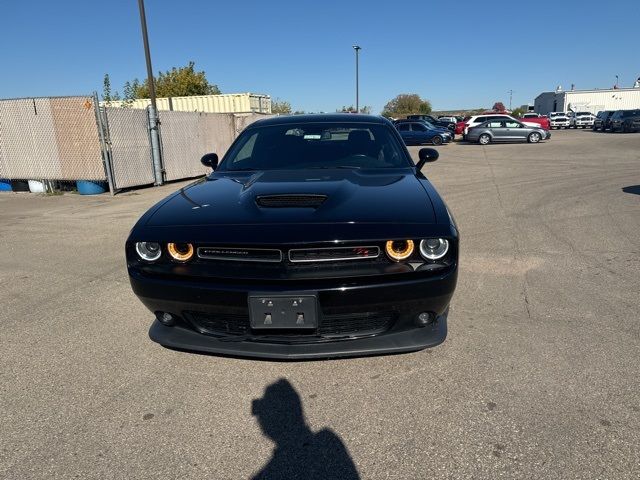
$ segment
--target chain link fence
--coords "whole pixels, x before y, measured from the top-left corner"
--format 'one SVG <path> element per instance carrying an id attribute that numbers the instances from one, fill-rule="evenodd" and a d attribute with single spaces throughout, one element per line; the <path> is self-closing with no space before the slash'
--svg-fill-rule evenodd
<path id="1" fill-rule="evenodd" d="M 154 172 L 149 129 L 148 111 L 144 109 L 99 107 L 95 93 L 93 97 L 86 96 L 0 100 L 0 179 L 54 181 L 66 188 L 73 180 L 108 181 L 112 192 L 126 188 L 157 183 Z M 269 115 L 253 114 L 228 114 L 164 111 L 160 115 L 160 135 L 164 180 L 169 181 L 206 175 L 207 170 L 199 161 L 204 153 L 216 152 L 221 158 L 239 133 L 251 123 Z"/>
<path id="2" fill-rule="evenodd" d="M 100 143 L 97 131 L 93 97 L 75 97 L 40 98 L 0 100 L 0 178 L 11 179 L 56 180 L 104 180 L 105 176 Z"/>
<path id="3" fill-rule="evenodd" d="M 155 182 L 149 135 L 149 122 L 147 110 L 109 107 L 105 107 L 104 114 L 105 141 L 107 145 L 113 179 L 113 188 L 117 190 L 141 185 L 152 184 Z"/>

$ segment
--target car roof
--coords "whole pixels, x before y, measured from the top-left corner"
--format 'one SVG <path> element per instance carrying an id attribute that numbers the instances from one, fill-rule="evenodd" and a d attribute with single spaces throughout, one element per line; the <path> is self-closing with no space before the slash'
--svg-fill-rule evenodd
<path id="1" fill-rule="evenodd" d="M 312 114 L 290 115 L 280 115 L 259 120 L 251 124 L 248 128 L 262 126 L 279 125 L 312 123 L 332 122 L 339 123 L 359 123 L 386 124 L 390 122 L 385 118 L 380 116 L 359 114 L 341 113 L 333 114 Z"/>

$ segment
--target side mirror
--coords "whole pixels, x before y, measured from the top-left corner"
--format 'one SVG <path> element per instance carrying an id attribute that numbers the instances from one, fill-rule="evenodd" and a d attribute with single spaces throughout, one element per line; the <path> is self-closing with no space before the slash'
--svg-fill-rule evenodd
<path id="1" fill-rule="evenodd" d="M 418 153 L 419 161 L 416 165 L 416 168 L 419 172 L 423 168 L 426 163 L 432 162 L 436 161 L 439 157 L 438 151 L 432 148 L 421 148 Z"/>
<path id="2" fill-rule="evenodd" d="M 203 155 L 201 158 L 201 163 L 205 166 L 209 167 L 215 170 L 218 164 L 219 158 L 218 160 L 218 155 L 215 153 L 210 153 Z"/>

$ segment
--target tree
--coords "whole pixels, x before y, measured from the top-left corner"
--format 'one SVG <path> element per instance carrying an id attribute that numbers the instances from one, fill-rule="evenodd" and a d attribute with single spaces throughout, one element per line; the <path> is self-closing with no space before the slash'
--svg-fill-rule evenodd
<path id="1" fill-rule="evenodd" d="M 195 63 L 191 60 L 185 67 L 175 67 L 165 72 L 159 72 L 158 76 L 154 77 L 157 97 L 170 97 L 221 94 L 217 85 L 209 83 L 207 79 L 204 71 L 195 71 Z M 150 98 L 149 87 L 146 79 L 142 84 L 135 78 L 132 83 L 135 87 L 133 91 L 135 98 Z"/>
<path id="2" fill-rule="evenodd" d="M 503 103 L 501 102 L 495 102 L 492 108 L 493 111 L 505 111 L 506 109 Z"/>
<path id="3" fill-rule="evenodd" d="M 429 114 L 432 110 L 431 103 L 427 100 L 423 99 L 417 94 L 400 94 L 386 104 L 383 110 L 382 115 L 386 117 L 395 117 L 413 114 Z"/>
<path id="4" fill-rule="evenodd" d="M 291 106 L 289 102 L 277 98 L 272 100 L 271 105 L 271 112 L 274 114 L 281 114 L 285 115 L 287 114 L 291 114 L 292 112 Z"/>
<path id="5" fill-rule="evenodd" d="M 126 108 L 131 107 L 135 98 L 135 94 L 134 85 L 128 81 L 124 83 L 123 92 L 123 102 L 122 106 Z"/>
<path id="6" fill-rule="evenodd" d="M 522 107 L 518 107 L 511 112 L 511 115 L 515 117 L 519 117 L 528 112 Z"/>
<path id="7" fill-rule="evenodd" d="M 105 73 L 103 80 L 103 91 L 102 98 L 104 102 L 108 105 L 109 105 L 112 100 L 111 87 L 110 78 L 108 73 Z"/>
<path id="8" fill-rule="evenodd" d="M 336 112 L 341 113 L 356 113 L 356 108 L 352 105 L 351 105 L 347 107 L 343 105 L 341 109 L 337 109 Z M 371 106 L 364 106 L 360 108 L 360 113 L 366 114 L 370 114 L 371 110 Z"/>

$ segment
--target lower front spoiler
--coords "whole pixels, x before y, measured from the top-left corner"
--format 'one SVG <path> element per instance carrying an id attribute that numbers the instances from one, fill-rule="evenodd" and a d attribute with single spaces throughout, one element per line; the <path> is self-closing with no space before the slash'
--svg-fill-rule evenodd
<path id="1" fill-rule="evenodd" d="M 164 346 L 177 349 L 242 357 L 250 357 L 266 359 L 296 360 L 365 356 L 369 355 L 411 352 L 438 345 L 444 341 L 447 335 L 447 310 L 434 323 L 424 327 L 355 339 L 340 339 L 318 342 L 296 343 L 273 343 L 265 339 L 222 338 L 205 335 L 179 326 L 168 327 L 155 320 L 150 329 L 149 335 L 152 340 Z"/>

